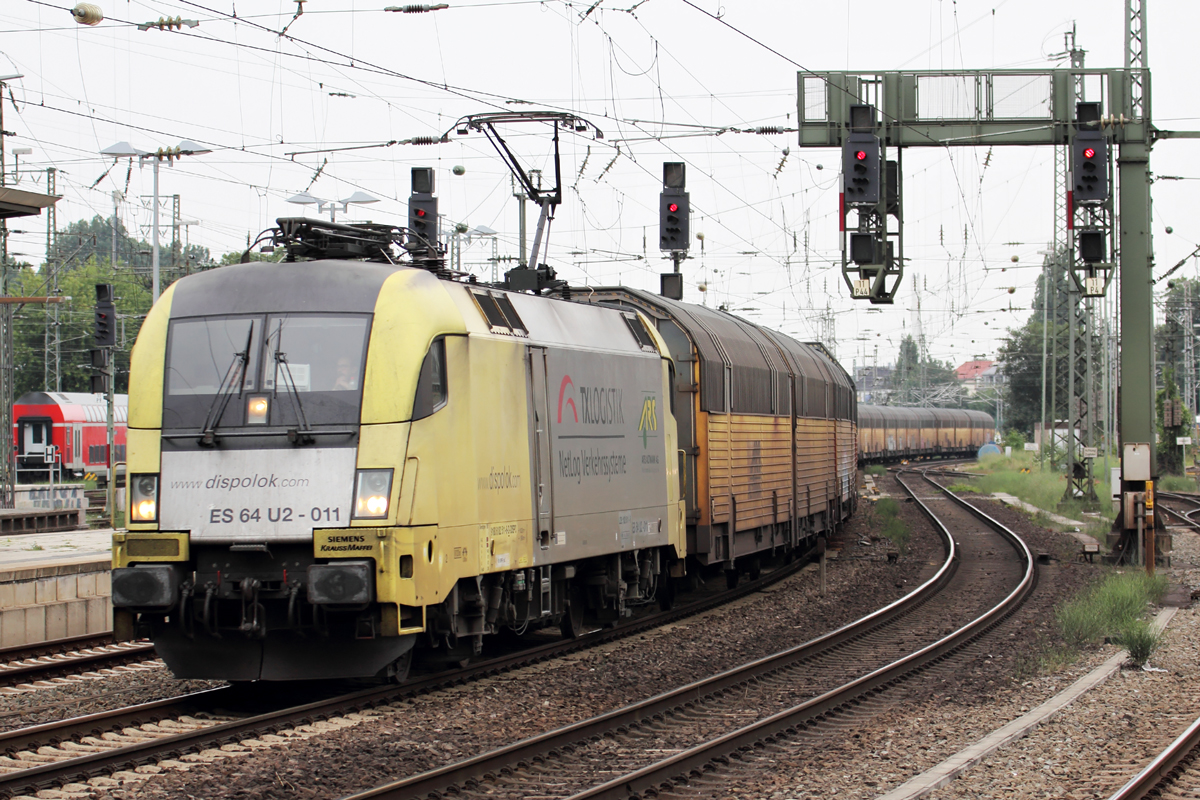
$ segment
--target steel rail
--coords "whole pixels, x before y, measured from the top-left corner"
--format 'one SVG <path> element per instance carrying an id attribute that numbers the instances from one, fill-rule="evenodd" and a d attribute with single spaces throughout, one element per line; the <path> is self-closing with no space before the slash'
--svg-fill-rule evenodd
<path id="1" fill-rule="evenodd" d="M 112 631 L 104 631 L 98 633 L 69 637 L 42 642 L 11 646 L 0 648 L 0 664 L 21 660 L 69 652 L 76 650 L 113 644 Z"/>
<path id="2" fill-rule="evenodd" d="M 1173 783 L 1173 775 L 1180 766 L 1195 756 L 1195 751 L 1200 745 L 1200 719 L 1197 719 L 1143 770 L 1109 798 L 1109 800 L 1138 800 L 1152 796 L 1162 796 L 1157 790 Z"/>
<path id="3" fill-rule="evenodd" d="M 800 570 L 811 551 L 787 565 L 731 590 L 611 629 L 592 632 L 576 639 L 550 643 L 491 659 L 460 669 L 442 672 L 399 685 L 375 687 L 207 727 L 194 731 L 157 738 L 106 752 L 94 753 L 0 775 L 0 797 L 8 798 L 87 779 L 95 775 L 133 769 L 137 766 L 289 728 L 383 705 L 405 698 L 468 682 L 621 639 L 690 616 L 753 593 Z M 235 693 L 236 687 L 225 687 L 146 704 L 0 733 L 0 751 L 17 752 L 82 736 L 98 735 L 148 722 L 157 722 L 181 713 L 193 713 L 197 706 L 213 707 Z"/>
<path id="4" fill-rule="evenodd" d="M 59 676 L 79 673 L 134 660 L 144 661 L 154 658 L 155 649 L 153 643 L 136 643 L 124 648 L 107 650 L 93 653 L 59 654 L 64 656 L 50 661 L 39 661 L 29 664 L 16 664 L 9 666 L 0 666 L 0 685 L 10 685 Z"/>
<path id="5" fill-rule="evenodd" d="M 1181 512 L 1164 505 L 1159 506 L 1166 512 L 1181 519 L 1184 523 L 1196 528 L 1200 528 L 1200 522 L 1192 518 L 1193 514 L 1200 513 L 1200 498 L 1190 495 L 1181 493 L 1160 491 L 1156 493 L 1158 498 L 1168 500 L 1173 500 L 1190 504 L 1193 507 L 1191 511 Z"/>
<path id="6" fill-rule="evenodd" d="M 998 522 L 925 477 L 926 481 L 992 526 L 1014 545 L 1023 558 L 1026 568 L 1022 580 L 1003 601 L 983 615 L 942 639 L 891 664 L 816 698 L 647 767 L 575 795 L 570 800 L 620 800 L 631 797 L 642 797 L 685 781 L 688 774 L 698 774 L 708 769 L 713 762 L 778 738 L 785 738 L 811 725 L 815 720 L 861 702 L 868 697 L 880 694 L 931 664 L 945 659 L 1011 615 L 1035 586 L 1036 574 L 1031 553 L 1021 538 Z M 901 484 L 947 536 L 954 537 L 932 511 L 901 479 Z"/>
<path id="7" fill-rule="evenodd" d="M 938 528 L 946 550 L 946 557 L 938 571 L 914 591 L 865 617 L 806 643 L 614 711 L 535 736 L 471 758 L 348 796 L 344 800 L 407 800 L 420 797 L 439 797 L 469 787 L 482 776 L 499 773 L 514 764 L 530 761 L 550 751 L 560 751 L 612 731 L 668 715 L 701 700 L 774 673 L 851 640 L 859 638 L 909 612 L 942 590 L 953 577 L 959 561 L 957 546 L 946 527 Z M 611 794 L 605 793 L 606 784 L 596 789 L 598 797 L 622 797 L 628 780 L 637 781 L 645 769 L 614 781 L 618 789 Z M 807 708 L 840 691 L 836 690 L 797 708 Z M 648 768 L 665 765 L 668 771 L 676 768 L 677 757 Z M 781 714 L 755 724 L 769 723 Z M 650 784 L 662 781 L 659 777 L 651 777 Z M 707 762 L 713 756 L 705 756 L 698 761 Z M 591 797 L 587 791 L 577 797 Z M 695 768 L 689 763 L 680 769 Z"/>

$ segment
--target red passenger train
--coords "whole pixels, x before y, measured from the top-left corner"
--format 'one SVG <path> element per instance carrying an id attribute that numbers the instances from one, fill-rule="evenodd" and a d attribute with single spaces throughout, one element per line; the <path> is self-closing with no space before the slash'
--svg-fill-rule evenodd
<path id="1" fill-rule="evenodd" d="M 53 392 L 30 392 L 19 398 L 13 408 L 14 429 L 13 433 L 17 456 L 18 482 L 43 479 L 51 462 L 61 469 L 62 473 L 80 477 L 93 473 L 98 479 L 107 480 L 108 473 L 105 449 L 107 442 L 107 413 L 105 396 L 97 394 Z M 114 397 L 114 462 L 124 462 L 128 402 L 127 395 L 119 394 Z M 118 475 L 123 474 L 123 468 L 118 467 Z"/>

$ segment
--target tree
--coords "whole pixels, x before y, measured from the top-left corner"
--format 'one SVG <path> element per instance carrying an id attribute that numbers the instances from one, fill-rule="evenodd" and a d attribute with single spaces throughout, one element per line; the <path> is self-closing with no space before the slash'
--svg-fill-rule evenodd
<path id="1" fill-rule="evenodd" d="M 94 217 L 90 220 L 79 220 L 58 231 L 55 243 L 51 251 L 49 263 L 63 273 L 88 262 L 105 263 L 112 261 L 114 230 L 113 218 Z M 164 286 L 179 277 L 211 264 L 212 259 L 208 249 L 194 245 L 183 247 L 181 242 L 172 243 L 169 239 L 160 244 L 160 277 Z M 123 223 L 118 219 L 116 223 L 116 263 L 138 276 L 150 286 L 152 267 L 152 245 L 146 241 L 130 237 Z"/>
<path id="2" fill-rule="evenodd" d="M 120 393 L 128 392 L 129 353 L 145 316 L 151 305 L 150 293 L 139 278 L 126 268 L 113 270 L 106 260 L 98 262 L 93 258 L 64 272 L 59 279 L 60 295 L 71 299 L 58 305 L 58 319 L 61 389 L 68 392 L 90 392 L 91 359 L 89 351 L 93 348 L 95 285 L 105 283 L 113 284 L 117 313 L 116 327 L 117 343 L 113 355 L 116 371 L 115 390 Z M 16 307 L 13 326 L 15 359 L 14 388 L 16 398 L 29 391 L 53 390 L 51 362 L 54 357 L 52 342 L 54 308 L 48 305 L 31 304 Z M 26 269 L 14 276 L 10 275 L 12 294 L 22 296 L 47 295 L 46 280 L 42 274 Z"/>
<path id="3" fill-rule="evenodd" d="M 1043 377 L 1042 338 L 1043 324 L 1035 313 L 1022 327 L 1009 329 L 1008 336 L 1000 347 L 998 357 L 1006 377 L 1005 401 L 1007 415 L 1005 428 L 1031 434 L 1035 423 L 1042 419 L 1042 395 Z"/>
<path id="4" fill-rule="evenodd" d="M 1168 427 L 1165 422 L 1164 402 L 1180 400 L 1179 386 L 1176 382 L 1174 369 L 1169 366 L 1164 370 L 1162 388 L 1157 390 L 1155 399 L 1156 417 L 1156 428 L 1159 444 L 1156 448 L 1160 475 L 1184 475 L 1183 453 L 1181 448 L 1175 444 L 1176 437 L 1184 435 L 1191 430 L 1194 420 L 1193 413 L 1184 405 L 1182 406 L 1183 418 L 1180 423 Z"/>
<path id="5" fill-rule="evenodd" d="M 1185 378 L 1190 368 L 1192 376 L 1196 374 L 1196 364 L 1187 365 L 1186 360 L 1187 338 L 1196 336 L 1195 324 L 1200 324 L 1200 280 L 1181 278 L 1168 282 L 1166 295 L 1162 299 L 1161 304 L 1165 314 L 1165 323 L 1155 327 L 1155 345 L 1156 361 L 1160 365 L 1159 374 L 1160 386 L 1165 384 L 1164 368 L 1169 367 L 1175 376 L 1179 376 L 1180 382 L 1186 384 Z M 1186 329 L 1187 309 L 1190 305 L 1192 330 Z M 1197 399 L 1184 397 L 1185 403 L 1194 408 Z M 1200 348 L 1193 347 L 1193 360 L 1200 354 Z"/>
<path id="6" fill-rule="evenodd" d="M 1065 270 L 1054 269 L 1055 283 L 1047 287 L 1044 272 L 1037 279 L 1031 315 L 1022 326 L 1009 329 L 1007 337 L 999 349 L 999 360 L 1006 377 L 1005 401 L 1007 417 L 1005 421 L 1005 429 L 1016 429 L 1032 437 L 1033 425 L 1042 420 L 1042 395 L 1044 383 L 1055 381 L 1055 375 L 1049 369 L 1043 355 L 1044 345 L 1047 359 L 1055 357 L 1065 366 L 1067 352 L 1056 353 L 1055 349 L 1069 326 L 1070 305 L 1067 301 L 1069 277 Z M 1047 256 L 1048 263 L 1055 257 Z"/>

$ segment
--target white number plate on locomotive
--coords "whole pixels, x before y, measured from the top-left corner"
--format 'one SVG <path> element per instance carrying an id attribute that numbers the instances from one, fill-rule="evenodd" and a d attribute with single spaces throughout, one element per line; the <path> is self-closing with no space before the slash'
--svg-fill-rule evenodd
<path id="1" fill-rule="evenodd" d="M 219 543 L 311 540 L 313 527 L 348 527 L 350 517 L 357 452 L 352 448 L 299 448 L 292 450 L 219 450 L 163 453 L 160 498 L 160 529 L 190 532 L 192 541 Z"/>

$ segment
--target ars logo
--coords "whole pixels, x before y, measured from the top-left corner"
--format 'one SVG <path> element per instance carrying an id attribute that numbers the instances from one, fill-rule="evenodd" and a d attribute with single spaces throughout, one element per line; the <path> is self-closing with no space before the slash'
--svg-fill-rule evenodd
<path id="1" fill-rule="evenodd" d="M 569 375 L 564 375 L 560 387 L 557 412 L 557 422 L 561 424 L 563 420 L 563 416 L 564 398 L 565 398 L 565 403 L 570 409 L 574 422 L 578 423 L 578 416 L 576 408 L 573 398 L 566 396 L 568 385 L 574 390 L 574 385 L 572 380 Z"/>
<path id="2" fill-rule="evenodd" d="M 656 396 L 651 394 L 644 398 L 642 410 L 638 429 L 642 436 L 644 450 L 647 446 L 647 441 L 650 433 L 657 430 Z"/>

